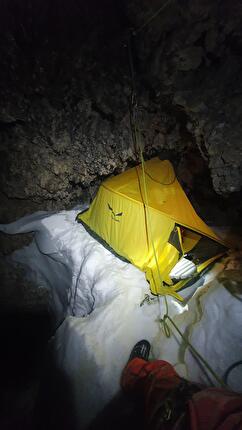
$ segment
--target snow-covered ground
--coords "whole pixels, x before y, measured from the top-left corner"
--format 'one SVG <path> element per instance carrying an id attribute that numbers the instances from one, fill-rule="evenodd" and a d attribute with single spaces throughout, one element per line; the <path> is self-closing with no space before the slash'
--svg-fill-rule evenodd
<path id="1" fill-rule="evenodd" d="M 177 333 L 173 333 L 169 339 L 165 336 L 160 323 L 160 317 L 164 312 L 164 298 L 154 300 L 149 304 L 140 305 L 149 290 L 144 273 L 130 264 L 121 261 L 90 236 L 81 225 L 74 222 L 79 209 L 50 214 L 41 212 L 23 218 L 12 224 L 0 226 L 0 230 L 10 234 L 30 232 L 35 232 L 34 240 L 29 246 L 14 252 L 12 256 L 13 261 L 23 264 L 26 268 L 28 276 L 39 287 L 50 288 L 57 324 L 65 318 L 55 334 L 54 344 L 58 366 L 70 381 L 77 414 L 81 426 L 86 427 L 93 418 L 118 391 L 121 372 L 129 356 L 130 351 L 135 342 L 144 338 L 150 340 L 152 347 L 151 358 L 161 358 L 169 361 L 174 365 L 181 376 L 207 384 L 211 383 L 206 371 L 196 360 Z M 185 290 L 186 304 L 182 305 L 169 297 L 169 314 L 182 331 L 221 378 L 231 364 L 242 359 L 242 333 L 241 290 L 233 295 L 223 284 L 220 276 L 225 266 L 219 262 L 197 285 L 196 293 L 192 294 L 195 289 Z M 242 392 L 242 365 L 230 372 L 228 383 L 234 390 Z"/>

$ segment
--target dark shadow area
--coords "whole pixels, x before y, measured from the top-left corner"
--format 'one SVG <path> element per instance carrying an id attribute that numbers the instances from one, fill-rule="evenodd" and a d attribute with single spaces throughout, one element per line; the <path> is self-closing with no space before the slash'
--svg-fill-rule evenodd
<path id="1" fill-rule="evenodd" d="M 51 305 L 51 296 L 48 289 L 33 284 L 27 279 L 23 268 L 18 265 L 12 265 L 10 260 L 2 256 L 0 260 L 0 336 L 1 342 L 0 365 L 0 430 L 28 430 L 56 428 L 65 429 L 75 429 L 72 418 L 73 414 L 69 407 L 68 398 L 68 388 L 64 377 L 56 369 L 51 355 L 50 340 L 57 328 L 54 314 Z M 24 236 L 19 244 L 15 237 L 7 242 L 2 234 L 0 248 L 2 253 L 7 255 L 19 246 L 23 245 Z"/>
<path id="2" fill-rule="evenodd" d="M 37 399 L 34 411 L 33 424 L 34 430 L 51 430 L 55 429 L 66 430 L 68 429 L 75 430 L 79 429 L 73 399 L 70 383 L 67 376 L 57 367 L 56 362 L 50 342 L 50 344 L 46 356 L 45 365 L 43 369 L 41 381 Z"/>
<path id="3" fill-rule="evenodd" d="M 1 382 L 0 395 L 0 428 L 3 430 L 28 430 L 33 428 L 33 411 L 39 387 L 43 365 L 45 357 L 47 342 L 51 332 L 50 319 L 50 315 L 45 311 L 37 313 L 29 311 L 22 311 L 4 313 L 2 309 L 0 321 L 0 335 L 1 343 L 0 366 L 0 378 Z"/>
<path id="4" fill-rule="evenodd" d="M 136 399 L 121 392 L 115 396 L 112 400 L 97 416 L 87 430 L 96 430 L 100 429 L 105 430 L 121 430 L 126 429 L 141 430 L 145 430 L 145 424 L 144 405 L 142 400 L 138 398 Z"/>
<path id="5" fill-rule="evenodd" d="M 33 418 L 33 430 L 51 430 L 55 429 L 66 430 L 81 430 L 85 427 L 80 426 L 77 414 L 76 405 L 74 402 L 74 392 L 67 374 L 58 368 L 51 342 L 50 341 L 42 376 Z M 120 391 L 105 407 L 94 419 L 87 430 L 95 430 L 99 429 L 110 430 L 128 429 L 139 430 L 145 430 L 144 411 L 144 405 L 141 399 L 132 397 Z"/>

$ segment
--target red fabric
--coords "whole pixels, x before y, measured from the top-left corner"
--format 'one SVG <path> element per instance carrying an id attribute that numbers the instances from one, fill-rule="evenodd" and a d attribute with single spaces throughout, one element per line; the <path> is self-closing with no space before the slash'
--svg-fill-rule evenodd
<path id="1" fill-rule="evenodd" d="M 235 430 L 242 429 L 242 396 L 232 392 L 217 388 L 206 388 L 194 395 L 188 403 L 188 410 L 190 421 L 190 428 L 196 430 Z"/>
<path id="2" fill-rule="evenodd" d="M 161 405 L 166 401 L 167 397 L 177 389 L 182 381 L 172 366 L 168 362 L 159 360 L 151 362 L 148 362 L 139 358 L 136 358 L 127 364 L 124 370 L 121 381 L 122 388 L 127 392 L 134 392 L 143 396 L 145 403 L 145 413 L 149 429 L 164 430 L 170 429 L 175 430 L 242 430 L 242 396 L 238 394 L 217 388 L 208 388 L 202 389 L 191 396 L 184 408 L 184 413 L 171 426 L 168 421 L 164 423 L 159 415 L 161 409 Z"/>

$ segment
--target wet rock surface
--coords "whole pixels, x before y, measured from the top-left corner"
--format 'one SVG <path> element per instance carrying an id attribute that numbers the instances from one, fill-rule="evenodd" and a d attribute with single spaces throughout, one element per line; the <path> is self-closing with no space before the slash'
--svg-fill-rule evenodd
<path id="1" fill-rule="evenodd" d="M 101 181 L 108 175 L 117 173 L 138 162 L 132 140 L 130 124 L 130 107 L 131 85 L 127 48 L 128 28 L 139 29 L 131 39 L 135 72 L 135 82 L 138 100 L 138 117 L 146 157 L 167 153 L 176 164 L 182 180 L 187 181 L 184 169 L 191 157 L 196 158 L 196 165 L 204 164 L 204 178 L 211 177 L 208 194 L 234 199 L 236 205 L 241 187 L 241 106 L 242 88 L 241 77 L 242 15 L 241 4 L 237 0 L 231 4 L 226 1 L 195 2 L 174 0 L 156 15 L 163 2 L 156 0 L 150 2 L 138 1 L 114 3 L 109 0 L 98 2 L 93 0 L 86 5 L 71 0 L 69 7 L 55 2 L 27 2 L 7 4 L 3 7 L 0 46 L 1 59 L 0 84 L 0 180 L 3 203 L 0 213 L 3 223 L 38 209 L 56 209 L 73 206 L 82 198 L 92 197 Z M 202 170 L 189 169 L 191 195 L 206 194 L 207 188 L 201 184 L 197 191 L 193 186 Z"/>

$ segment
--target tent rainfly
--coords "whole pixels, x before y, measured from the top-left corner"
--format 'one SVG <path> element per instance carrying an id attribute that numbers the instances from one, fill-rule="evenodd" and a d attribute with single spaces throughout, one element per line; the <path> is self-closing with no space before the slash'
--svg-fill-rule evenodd
<path id="1" fill-rule="evenodd" d="M 226 251 L 224 244 L 217 236 L 202 220 L 197 214 L 178 181 L 171 163 L 167 160 L 163 161 L 157 157 L 145 162 L 145 180 L 148 197 L 148 208 L 145 203 L 144 179 L 141 165 L 132 168 L 116 176 L 109 178 L 102 183 L 96 196 L 88 210 L 77 215 L 77 221 L 82 223 L 90 233 L 101 239 L 102 243 L 146 273 L 146 278 L 150 285 L 151 292 L 155 294 L 170 294 L 181 300 L 181 296 L 177 292 L 186 286 L 190 285 L 199 274 Z M 174 270 L 180 263 L 179 276 Z M 188 269 L 189 264 L 195 268 L 191 273 Z"/>

